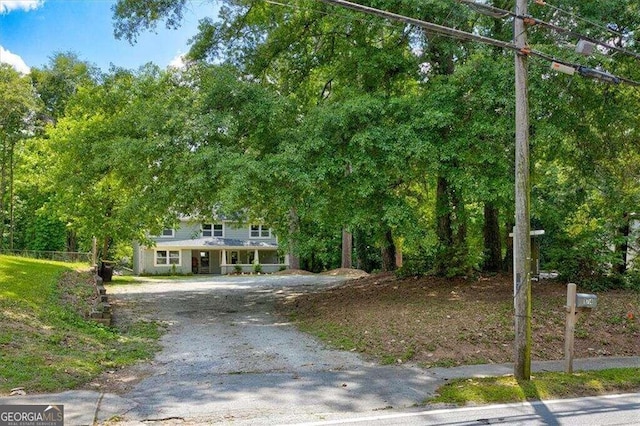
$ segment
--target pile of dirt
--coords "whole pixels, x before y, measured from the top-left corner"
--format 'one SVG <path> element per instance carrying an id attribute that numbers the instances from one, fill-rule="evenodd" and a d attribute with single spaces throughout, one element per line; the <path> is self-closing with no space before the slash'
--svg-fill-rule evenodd
<path id="1" fill-rule="evenodd" d="M 357 278 L 366 277 L 370 275 L 366 272 L 362 270 L 358 269 L 348 268 L 339 268 L 328 271 L 322 272 L 321 275 L 338 276 L 349 278 Z"/>
<path id="2" fill-rule="evenodd" d="M 313 275 L 313 273 L 305 270 L 297 269 L 284 269 L 286 270 L 279 271 L 274 273 L 274 275 Z"/>
<path id="3" fill-rule="evenodd" d="M 355 350 L 384 362 L 413 362 L 423 366 L 446 366 L 477 363 L 501 363 L 513 361 L 514 325 L 513 284 L 511 275 L 500 275 L 489 277 L 451 279 L 431 277 L 399 279 L 390 274 L 372 276 L 351 280 L 340 286 L 316 293 L 299 295 L 282 303 L 281 310 L 301 322 L 306 330 L 315 330 L 333 345 L 349 350 Z M 598 304 L 591 314 L 580 314 L 575 331 L 575 357 L 583 357 L 640 355 L 640 293 L 625 289 L 598 293 Z M 564 345 L 566 284 L 552 279 L 532 283 L 532 359 L 537 360 L 558 360 L 564 358 Z"/>

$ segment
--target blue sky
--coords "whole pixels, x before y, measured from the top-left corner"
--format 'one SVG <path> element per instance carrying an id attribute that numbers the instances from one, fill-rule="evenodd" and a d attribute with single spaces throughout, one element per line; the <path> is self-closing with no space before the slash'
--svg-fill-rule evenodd
<path id="1" fill-rule="evenodd" d="M 181 55 L 188 51 L 188 41 L 197 31 L 198 20 L 207 17 L 217 17 L 218 4 L 211 0 L 191 0 L 185 13 L 182 27 L 177 30 L 167 30 L 161 23 L 155 32 L 144 32 L 133 47 L 125 40 L 118 40 L 113 36 L 112 7 L 116 0 L 0 0 L 0 62 L 10 63 L 21 72 L 28 72 L 28 67 L 42 67 L 48 63 L 50 57 L 59 52 L 74 52 L 83 60 L 90 62 L 106 71 L 111 64 L 133 70 L 148 62 L 152 62 L 164 68 Z"/>

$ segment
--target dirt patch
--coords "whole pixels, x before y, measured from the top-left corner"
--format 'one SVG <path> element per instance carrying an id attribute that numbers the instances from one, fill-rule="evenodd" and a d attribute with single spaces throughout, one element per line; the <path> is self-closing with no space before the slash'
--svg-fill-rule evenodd
<path id="1" fill-rule="evenodd" d="M 98 391 L 104 393 L 123 395 L 131 391 L 139 382 L 153 374 L 153 362 L 147 363 L 139 363 L 134 365 L 105 371 L 89 382 L 76 389 Z"/>
<path id="2" fill-rule="evenodd" d="M 424 366 L 438 365 L 445 366 L 479 363 L 504 363 L 513 361 L 514 321 L 512 276 L 503 275 L 466 279 L 444 279 L 431 277 L 399 279 L 390 274 L 354 279 L 339 287 L 316 293 L 299 295 L 282 303 L 280 311 L 297 320 L 303 328 L 321 336 L 333 345 L 349 350 L 355 350 L 384 362 L 412 362 Z M 598 294 L 598 307 L 590 314 L 580 314 L 575 335 L 575 357 L 583 357 L 640 355 L 640 292 L 616 290 Z M 558 360 L 564 358 L 564 341 L 566 285 L 553 279 L 532 283 L 533 316 L 532 321 L 532 359 L 537 360 Z"/>

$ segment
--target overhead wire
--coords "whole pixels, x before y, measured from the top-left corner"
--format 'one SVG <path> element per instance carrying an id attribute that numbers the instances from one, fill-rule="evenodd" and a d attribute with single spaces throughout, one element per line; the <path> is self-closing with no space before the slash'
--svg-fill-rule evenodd
<path id="1" fill-rule="evenodd" d="M 536 5 L 549 7 L 549 8 L 561 13 L 565 14 L 573 18 L 587 23 L 597 28 L 604 30 L 613 34 L 620 37 L 625 37 L 622 33 L 614 30 L 608 26 L 600 25 L 602 24 L 587 19 L 580 16 L 576 14 L 557 7 L 550 4 L 544 0 L 534 0 L 534 4 Z"/>
<path id="2" fill-rule="evenodd" d="M 528 48 L 522 49 L 510 42 L 506 42 L 429 22 L 420 20 L 402 15 L 343 0 L 317 0 L 326 4 L 337 5 L 342 7 L 387 19 L 398 21 L 443 35 L 452 37 L 460 40 L 475 41 L 513 51 L 523 55 L 529 55 L 537 57 L 547 61 L 559 63 L 572 68 L 584 77 L 594 78 L 617 84 L 623 82 L 630 85 L 640 87 L 640 83 L 631 79 L 615 76 L 609 73 L 559 59 L 541 52 Z M 265 0 L 265 2 L 281 6 L 297 8 L 297 6 L 281 3 L 274 0 Z M 321 13 L 326 13 L 315 9 L 301 8 L 302 9 L 315 11 Z"/>
<path id="3" fill-rule="evenodd" d="M 457 1 L 468 5 L 476 10 L 485 10 L 493 14 L 501 14 L 524 20 L 525 24 L 532 25 L 540 25 L 551 29 L 557 32 L 569 35 L 577 39 L 582 39 L 598 45 L 607 49 L 612 50 L 640 59 L 640 54 L 636 53 L 589 36 L 586 36 L 568 29 L 559 26 L 533 17 L 529 15 L 525 16 L 506 10 L 501 9 L 488 5 L 476 2 L 475 0 L 457 0 Z"/>
<path id="4" fill-rule="evenodd" d="M 306 7 L 301 7 L 301 6 L 288 3 L 284 3 L 276 0 L 262 0 L 266 3 L 270 4 L 289 8 L 301 11 L 305 11 L 312 12 L 320 14 L 327 16 L 333 16 L 347 19 L 360 22 L 364 24 L 370 23 L 364 19 L 355 17 L 351 15 L 345 15 L 333 12 L 329 12 L 317 9 Z M 438 33 L 439 36 L 447 38 L 456 39 L 460 38 L 451 35 L 442 33 Z M 394 29 L 397 25 L 392 23 L 383 21 L 383 25 Z"/>

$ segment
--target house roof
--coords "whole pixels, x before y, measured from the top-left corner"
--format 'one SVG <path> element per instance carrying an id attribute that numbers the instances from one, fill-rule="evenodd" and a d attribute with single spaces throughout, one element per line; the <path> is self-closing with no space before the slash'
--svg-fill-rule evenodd
<path id="1" fill-rule="evenodd" d="M 258 249 L 262 248 L 267 249 L 277 249 L 278 245 L 275 243 L 267 241 L 253 240 L 246 240 L 215 237 L 207 237 L 202 238 L 183 240 L 157 241 L 156 247 L 173 247 L 199 249 L 206 248 L 254 248 Z"/>

